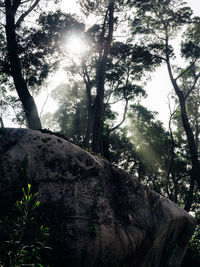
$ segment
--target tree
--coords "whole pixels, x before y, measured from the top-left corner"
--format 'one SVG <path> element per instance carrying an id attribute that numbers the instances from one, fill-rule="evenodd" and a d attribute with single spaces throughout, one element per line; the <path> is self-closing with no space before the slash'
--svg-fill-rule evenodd
<path id="1" fill-rule="evenodd" d="M 190 182 L 190 177 L 187 168 L 189 163 L 189 159 L 187 155 L 187 150 L 185 150 L 185 144 L 181 143 L 173 132 L 173 139 L 170 133 L 164 129 L 161 122 L 156 119 L 156 113 L 150 111 L 143 106 L 139 104 L 135 105 L 132 105 L 128 115 L 129 121 L 127 128 L 129 139 L 132 144 L 132 158 L 130 158 L 129 166 L 129 170 L 137 176 L 140 181 L 148 186 L 156 192 L 170 199 L 183 208 L 187 202 L 188 190 L 188 186 Z M 197 211 L 199 209 L 194 208 L 193 211 Z"/>
<path id="2" fill-rule="evenodd" d="M 111 0 L 112 1 L 105 1 L 105 3 L 101 2 L 102 6 L 100 8 L 98 1 L 92 2 L 87 3 L 87 1 L 80 2 L 82 6 L 86 8 L 87 12 L 91 10 L 93 11 L 98 8 L 102 9 L 103 4 L 105 8 L 103 11 L 104 16 L 103 17 L 103 22 L 101 26 L 101 30 L 98 39 L 98 66 L 96 70 L 96 95 L 94 101 L 93 109 L 94 115 L 92 119 L 93 121 L 93 132 L 92 147 L 94 152 L 101 153 L 101 138 L 103 123 L 103 114 L 104 110 L 103 106 L 104 102 L 105 82 L 106 68 L 108 58 L 113 37 L 114 25 L 114 19 L 115 1 Z"/>
<path id="3" fill-rule="evenodd" d="M 6 45 L 8 54 L 9 66 L 10 72 L 13 79 L 16 90 L 21 101 L 23 106 L 24 111 L 26 115 L 27 121 L 29 128 L 34 129 L 41 129 L 41 123 L 38 114 L 37 108 L 35 104 L 34 100 L 29 91 L 26 83 L 23 76 L 20 61 L 18 49 L 17 38 L 16 32 L 18 28 L 26 16 L 28 16 L 32 10 L 39 4 L 40 0 L 22 2 L 17 0 L 13 1 L 10 0 L 0 1 L 0 6 L 4 9 L 3 13 L 5 13 L 5 17 Z M 17 17 L 18 13 L 17 13 L 25 4 L 25 6 L 30 3 L 31 4 L 26 10 L 22 11 L 19 17 Z"/>
<path id="4" fill-rule="evenodd" d="M 103 1 L 101 6 L 98 2 L 92 4 L 87 1 L 81 1 L 82 6 L 86 12 L 92 11 L 100 18 L 100 22 L 94 25 L 83 32 L 84 25 L 78 33 L 80 38 L 84 39 L 90 43 L 88 50 L 83 52 L 78 61 L 71 58 L 71 64 L 66 67 L 68 75 L 70 74 L 70 79 L 76 81 L 78 75 L 85 83 L 87 105 L 87 128 L 84 139 L 84 146 L 88 147 L 92 146 L 93 150 L 97 151 L 97 148 L 103 151 L 102 139 L 103 135 L 103 128 L 105 105 L 106 104 L 123 100 L 125 104 L 124 113 L 122 121 L 107 131 L 108 134 L 117 129 L 125 120 L 129 102 L 136 96 L 140 96 L 145 94 L 138 82 L 144 73 L 143 70 L 149 70 L 152 66 L 160 61 L 156 57 L 152 57 L 148 51 L 144 51 L 138 47 L 134 47 L 128 42 L 118 42 L 113 39 L 114 26 L 109 23 L 118 25 L 118 15 L 114 20 L 114 16 L 108 20 L 111 12 L 111 2 Z M 54 51 L 54 45 L 63 56 L 68 54 L 63 49 L 62 38 L 62 34 L 66 26 L 66 16 L 58 12 L 54 14 L 45 14 L 40 17 L 39 21 L 42 26 L 41 30 L 38 34 L 50 51 Z M 117 1 L 112 3 L 112 9 L 117 10 L 123 10 L 123 7 L 127 5 L 128 1 Z M 47 38 L 53 40 L 52 45 L 47 42 Z M 146 63 L 141 67 L 140 58 Z"/>
<path id="5" fill-rule="evenodd" d="M 94 25 L 93 29 L 98 29 L 96 45 L 98 56 L 96 71 L 96 93 L 93 106 L 93 116 L 91 120 L 93 125 L 92 142 L 92 146 L 94 151 L 98 153 L 102 151 L 101 136 L 103 127 L 104 99 L 105 89 L 106 71 L 106 67 L 108 60 L 113 39 L 113 34 L 119 22 L 119 16 L 114 11 L 123 11 L 127 5 L 129 1 L 124 0 L 112 1 L 103 1 L 79 1 L 83 12 L 87 15 L 91 13 L 100 18 L 99 19 L 100 23 Z"/>
<path id="6" fill-rule="evenodd" d="M 72 85 L 68 84 L 62 84 L 60 85 L 52 91 L 52 96 L 57 102 L 59 107 L 57 111 L 52 115 L 51 122 L 54 122 L 54 124 L 58 125 L 57 129 L 68 138 L 77 144 L 83 145 L 83 142 L 87 125 L 87 112 L 85 95 L 83 89 L 84 85 L 78 82 Z"/>
<path id="7" fill-rule="evenodd" d="M 103 108 L 104 112 L 103 121 L 103 127 L 101 136 L 102 140 L 101 145 L 101 152 L 105 157 L 106 145 L 105 140 L 109 140 L 109 135 L 120 127 L 124 123 L 128 109 L 129 103 L 146 96 L 146 94 L 142 87 L 145 75 L 145 70 L 149 71 L 153 69 L 153 66 L 159 63 L 157 59 L 152 57 L 149 53 L 144 51 L 137 46 L 136 47 L 129 43 L 117 42 L 113 42 L 110 49 L 110 54 L 107 61 L 104 85 L 104 95 Z M 81 55 L 79 62 L 72 60 L 72 64 L 66 68 L 68 77 L 76 82 L 76 80 L 81 78 L 85 85 L 85 91 L 87 103 L 87 120 L 88 122 L 84 140 L 84 147 L 90 147 L 90 142 L 92 142 L 92 129 L 97 126 L 94 123 L 94 113 L 96 102 L 95 103 L 96 95 L 96 72 L 99 65 L 98 52 L 96 49 L 97 37 L 99 33 L 99 27 L 96 25 L 86 30 L 84 39 L 90 39 L 90 45 L 89 50 Z M 118 124 L 114 123 L 105 125 L 107 117 L 106 112 L 106 108 L 111 108 L 111 106 L 118 103 L 124 103 L 124 109 L 121 121 Z M 145 65 L 140 63 L 142 57 Z M 109 146 L 108 141 L 106 146 Z"/>
<path id="8" fill-rule="evenodd" d="M 183 75 L 190 69 L 199 58 L 197 54 L 194 61 L 189 61 L 189 66 L 179 73 L 178 74 L 173 71 L 172 60 L 174 58 L 173 49 L 170 42 L 182 28 L 189 23 L 193 23 L 191 18 L 192 12 L 190 8 L 185 6 L 181 0 L 177 1 L 171 0 L 162 1 L 158 0 L 146 1 L 135 1 L 134 3 L 137 9 L 137 17 L 132 24 L 134 35 L 136 32 L 143 35 L 145 41 L 145 45 L 151 53 L 160 58 L 166 64 L 171 82 L 179 101 L 183 126 L 186 133 L 192 167 L 190 175 L 191 179 L 191 187 L 193 187 L 194 181 L 195 179 L 200 190 L 200 175 L 199 177 L 200 170 L 197 147 L 196 146 L 193 132 L 188 119 L 188 114 L 186 108 L 187 93 L 185 96 L 178 82 Z M 189 93 L 193 90 L 199 78 L 200 74 L 199 72 L 188 89 Z"/>
<path id="9" fill-rule="evenodd" d="M 16 9 L 13 13 L 13 20 L 16 25 L 14 25 L 14 30 L 13 39 L 15 33 L 15 45 L 17 45 L 17 49 L 14 49 L 14 45 L 10 46 L 10 51 L 15 54 L 11 58 L 14 65 L 19 67 L 12 71 L 11 64 L 8 64 L 9 59 L 5 53 L 0 62 L 1 64 L 1 72 L 6 74 L 8 78 L 10 75 L 15 77 L 14 81 L 18 94 L 23 106 L 28 123 L 32 117 L 38 117 L 37 110 L 33 98 L 30 94 L 30 91 L 34 95 L 38 93 L 44 80 L 46 79 L 49 73 L 55 70 L 62 57 L 61 52 L 58 48 L 64 37 L 69 33 L 82 24 L 77 22 L 77 21 L 72 15 L 64 14 L 60 11 L 53 12 L 49 14 L 41 13 L 37 21 L 37 27 L 30 27 L 30 25 L 26 25 L 22 27 L 21 23 L 24 18 L 29 15 L 40 2 L 44 4 L 44 1 L 29 1 L 21 2 L 15 1 Z M 15 61 L 18 56 L 18 64 L 17 66 Z M 8 80 L 8 87 L 10 87 L 10 81 Z M 8 31 L 8 36 L 10 36 L 10 31 Z M 12 2 L 11 4 L 10 9 L 12 9 Z M 17 71 L 18 69 L 18 73 L 13 73 Z M 5 8 L 3 4 L 1 6 Z M 48 28 L 47 25 L 47 20 L 48 22 Z"/>

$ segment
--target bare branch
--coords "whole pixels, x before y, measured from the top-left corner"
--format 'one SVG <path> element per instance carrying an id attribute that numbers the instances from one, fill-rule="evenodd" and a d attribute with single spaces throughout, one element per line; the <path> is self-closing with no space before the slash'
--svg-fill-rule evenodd
<path id="1" fill-rule="evenodd" d="M 121 97 L 121 98 L 113 102 L 112 102 L 108 104 L 113 105 L 119 102 L 125 98 L 123 97 Z M 110 95 L 112 93 L 111 91 Z M 107 96 L 108 96 L 108 95 L 107 94 Z"/>
<path id="2" fill-rule="evenodd" d="M 44 110 L 44 108 L 49 98 L 49 93 L 47 90 L 47 95 L 45 100 L 42 106 L 42 108 L 39 116 L 41 119 L 42 115 L 42 114 Z"/>
<path id="3" fill-rule="evenodd" d="M 0 121 L 1 127 L 0 125 L 1 128 L 0 129 L 3 130 L 4 130 L 4 125 L 2 117 L 0 117 Z"/>
<path id="4" fill-rule="evenodd" d="M 1 9 L 0 8 L 0 12 L 3 12 L 1 13 L 6 14 L 6 12 Z"/>
<path id="5" fill-rule="evenodd" d="M 31 1 L 33 0 L 24 0 L 24 1 L 20 3 L 23 4 Z"/>
<path id="6" fill-rule="evenodd" d="M 91 84 L 90 76 L 89 76 L 86 64 L 85 63 L 84 61 L 83 66 L 83 75 L 84 81 L 86 85 L 86 89 L 88 101 L 88 103 L 91 107 L 92 104 L 92 102 L 91 89 L 92 89 Z"/>
<path id="7" fill-rule="evenodd" d="M 194 66 L 195 62 L 196 64 L 197 59 L 198 58 L 196 58 L 189 67 L 178 75 L 175 79 L 176 82 L 181 76 L 182 76 L 189 70 L 190 70 L 191 67 Z"/>
<path id="8" fill-rule="evenodd" d="M 128 103 L 129 101 L 127 96 L 126 98 L 126 93 L 124 89 L 123 94 L 123 96 L 126 102 L 125 106 L 124 111 L 123 117 L 121 122 L 114 127 L 109 130 L 109 134 L 110 133 L 120 127 L 124 122 L 125 121 L 128 108 Z M 130 70 L 129 66 L 127 66 L 128 70 L 127 71 L 126 83 L 126 87 L 128 86 L 130 74 Z"/>
<path id="9" fill-rule="evenodd" d="M 128 100 L 126 97 L 125 101 L 126 99 L 126 104 L 125 105 L 123 117 L 121 122 L 114 127 L 109 130 L 109 133 L 113 132 L 115 130 L 121 126 L 124 122 L 125 121 L 128 108 Z"/>
<path id="10" fill-rule="evenodd" d="M 37 6 L 40 1 L 41 0 L 35 0 L 35 1 L 29 8 L 29 9 L 20 16 L 15 25 L 17 29 L 18 25 L 19 26 L 26 16 L 28 16 L 33 9 Z"/>
<path id="11" fill-rule="evenodd" d="M 194 82 L 192 86 L 185 96 L 185 101 L 187 98 L 194 89 L 198 80 L 199 80 L 200 76 L 200 72 L 199 72 L 194 81 Z"/>

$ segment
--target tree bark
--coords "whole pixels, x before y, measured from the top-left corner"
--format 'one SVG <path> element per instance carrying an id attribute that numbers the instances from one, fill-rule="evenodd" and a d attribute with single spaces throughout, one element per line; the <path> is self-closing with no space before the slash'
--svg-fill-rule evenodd
<path id="1" fill-rule="evenodd" d="M 190 211 L 193 201 L 193 197 L 195 182 L 195 177 L 191 172 L 190 179 L 190 186 L 189 191 L 186 198 L 185 203 L 184 209 L 188 212 Z"/>
<path id="2" fill-rule="evenodd" d="M 181 114 L 183 125 L 187 138 L 191 159 L 192 166 L 191 177 L 192 180 L 196 180 L 199 189 L 200 191 L 200 167 L 198 158 L 198 154 L 197 147 L 196 147 L 194 135 L 190 126 L 188 117 L 185 104 L 185 98 L 176 81 L 173 76 L 170 63 L 169 60 L 168 56 L 166 61 L 170 78 L 170 79 L 174 88 L 175 92 L 178 97 L 180 105 L 181 110 Z"/>
<path id="3" fill-rule="evenodd" d="M 169 54 L 169 45 L 168 41 L 169 37 L 168 34 L 168 30 L 166 27 L 165 51 L 166 61 L 169 76 L 172 84 L 176 94 L 179 100 L 181 110 L 181 114 L 183 126 L 185 131 L 189 148 L 190 155 L 192 168 L 190 176 L 191 179 L 190 184 L 190 189 L 189 196 L 191 195 L 191 191 L 193 193 L 192 187 L 193 181 L 194 180 L 196 180 L 199 189 L 200 191 L 200 166 L 198 156 L 197 145 L 196 147 L 194 135 L 191 127 L 189 121 L 186 109 L 186 104 L 185 106 L 186 99 L 183 93 L 180 89 L 177 83 L 177 79 L 181 76 L 178 76 L 175 80 L 172 71 Z M 189 199 L 187 201 L 189 204 Z M 194 88 L 194 85 L 191 87 Z"/>
<path id="4" fill-rule="evenodd" d="M 170 138 L 171 142 L 169 150 L 169 158 L 168 167 L 167 178 L 166 189 L 168 197 L 171 200 L 175 203 L 177 203 L 178 191 L 178 182 L 175 173 L 174 163 L 175 153 L 175 144 L 172 130 L 171 126 L 171 122 L 173 115 L 171 112 L 171 108 L 170 111 L 170 115 L 169 126 L 169 130 Z M 173 182 L 174 188 L 174 194 L 169 192 L 169 188 L 170 174 Z"/>
<path id="5" fill-rule="evenodd" d="M 94 115 L 93 104 L 91 92 L 92 89 L 90 77 L 88 73 L 86 65 L 84 63 L 83 68 L 83 77 L 86 87 L 87 106 L 87 127 L 85 135 L 83 142 L 83 144 L 85 148 L 89 148 L 90 146 L 91 137 L 93 129 L 94 121 Z"/>
<path id="6" fill-rule="evenodd" d="M 18 47 L 16 37 L 16 33 L 15 16 L 17 9 L 20 4 L 19 0 L 18 6 L 13 4 L 13 6 L 10 0 L 6 0 L 5 2 L 6 16 L 6 33 L 7 47 L 8 55 L 10 66 L 11 75 L 13 79 L 16 90 L 20 99 L 22 103 L 25 114 L 27 121 L 28 127 L 32 129 L 40 129 L 42 128 L 37 109 L 35 102 L 29 91 L 26 83 L 24 78 L 23 78 L 18 51 Z"/>
<path id="7" fill-rule="evenodd" d="M 109 24 L 108 34 L 106 38 L 105 35 L 105 29 L 106 19 L 104 22 L 101 39 L 100 41 L 100 45 L 103 45 L 103 49 L 100 51 L 99 58 L 99 63 L 97 71 L 97 94 L 94 101 L 94 125 L 93 130 L 92 147 L 93 151 L 97 153 L 101 153 L 102 148 L 101 147 L 101 139 L 103 124 L 104 105 L 105 77 L 107 61 L 110 50 L 113 35 L 114 17 L 114 2 L 113 0 L 109 2 L 108 11 L 108 26 Z M 106 42 L 103 44 L 104 40 Z"/>
<path id="8" fill-rule="evenodd" d="M 94 116 L 93 107 L 88 105 L 87 108 L 87 112 L 88 116 L 87 125 L 86 133 L 84 139 L 83 144 L 85 148 L 89 148 L 90 146 L 90 142 L 93 128 L 94 124 Z"/>

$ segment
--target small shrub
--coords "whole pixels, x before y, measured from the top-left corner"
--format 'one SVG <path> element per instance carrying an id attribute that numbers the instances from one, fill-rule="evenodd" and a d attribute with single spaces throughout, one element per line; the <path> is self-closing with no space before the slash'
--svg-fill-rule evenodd
<path id="1" fill-rule="evenodd" d="M 0 238 L 2 241 L 0 245 L 0 266 L 42 266 L 42 258 L 50 248 L 46 247 L 47 242 L 49 234 L 49 229 L 42 225 L 40 225 L 35 221 L 34 214 L 35 209 L 37 209 L 40 203 L 37 200 L 37 194 L 31 194 L 31 186 L 32 185 L 28 184 L 27 189 L 22 188 L 23 195 L 21 200 L 16 202 L 15 205 L 16 217 L 11 219 L 7 215 L 0 223 Z"/>

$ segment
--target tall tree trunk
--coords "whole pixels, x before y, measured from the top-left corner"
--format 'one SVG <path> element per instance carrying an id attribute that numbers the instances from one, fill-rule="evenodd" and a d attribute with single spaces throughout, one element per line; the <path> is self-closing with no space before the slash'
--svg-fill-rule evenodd
<path id="1" fill-rule="evenodd" d="M 21 101 L 23 106 L 24 111 L 26 116 L 28 127 L 32 129 L 40 129 L 42 128 L 37 109 L 35 102 L 29 91 L 26 83 L 23 77 L 18 52 L 18 47 L 16 38 L 15 23 L 15 15 L 17 10 L 17 6 L 12 5 L 10 0 L 6 0 L 5 2 L 6 14 L 6 34 L 7 44 L 8 56 L 10 65 L 11 75 L 13 79 L 16 90 Z M 20 5 L 20 1 L 18 1 L 19 3 Z"/>
<path id="2" fill-rule="evenodd" d="M 108 35 L 106 37 L 105 35 L 106 19 L 104 22 L 101 39 L 100 42 L 102 41 L 103 42 L 99 45 L 103 45 L 103 48 L 100 53 L 99 58 L 99 63 L 97 71 L 97 93 L 94 102 L 94 124 L 93 129 L 92 148 L 94 152 L 99 153 L 101 152 L 101 139 L 103 124 L 104 102 L 105 81 L 105 77 L 107 61 L 110 50 L 113 35 L 114 17 L 114 0 L 113 0 L 109 2 L 108 11 L 108 23 L 109 27 L 108 31 Z"/>
<path id="3" fill-rule="evenodd" d="M 88 148 L 90 147 L 90 143 L 93 129 L 94 121 L 94 113 L 92 97 L 91 91 L 92 89 L 90 77 L 88 73 L 87 67 L 86 66 L 84 62 L 83 69 L 83 76 L 86 87 L 86 91 L 87 107 L 87 127 L 85 135 L 83 142 L 84 147 Z"/>
<path id="4" fill-rule="evenodd" d="M 198 154 L 197 147 L 196 147 L 194 135 L 190 126 L 188 117 L 185 104 L 185 98 L 176 81 L 173 76 L 170 63 L 168 57 L 167 60 L 167 65 L 170 78 L 171 81 L 174 88 L 175 92 L 178 97 L 180 105 L 181 110 L 181 114 L 183 126 L 187 137 L 187 140 L 189 148 L 192 166 L 191 175 L 191 184 L 193 180 L 196 180 L 199 190 L 200 190 L 200 167 L 198 158 Z"/>
<path id="5" fill-rule="evenodd" d="M 85 148 L 89 148 L 90 146 L 90 142 L 93 128 L 94 122 L 94 114 L 93 107 L 88 105 L 87 108 L 87 112 L 88 116 L 86 133 L 84 139 L 83 144 Z"/>
<path id="6" fill-rule="evenodd" d="M 185 204 L 184 209 L 188 212 L 190 211 L 193 201 L 193 197 L 195 182 L 195 177 L 191 172 L 190 179 L 190 186 L 189 191 L 185 200 Z"/>
<path id="7" fill-rule="evenodd" d="M 177 83 L 177 79 L 174 78 L 172 71 L 169 55 L 170 54 L 169 49 L 169 40 L 168 31 L 166 27 L 165 53 L 166 57 L 166 62 L 169 75 L 172 84 L 176 94 L 179 100 L 181 111 L 181 115 L 182 119 L 183 127 L 185 131 L 189 148 L 190 155 L 192 168 L 190 176 L 190 188 L 186 205 L 187 206 L 189 207 L 189 202 L 192 203 L 193 193 L 193 188 L 194 190 L 193 183 L 195 179 L 196 181 L 199 189 L 200 191 L 200 166 L 198 156 L 197 145 L 196 147 L 194 135 L 191 128 L 188 117 L 185 104 L 186 100 L 183 93 L 180 89 Z"/>
<path id="8" fill-rule="evenodd" d="M 166 188 L 167 194 L 170 200 L 171 200 L 175 203 L 177 203 L 178 191 L 178 182 L 175 173 L 174 163 L 175 151 L 175 144 L 172 130 L 171 125 L 171 123 L 173 115 L 171 112 L 171 108 L 170 110 L 170 114 L 169 127 L 170 138 L 171 142 L 169 150 L 169 160 L 167 168 L 168 169 L 167 174 L 167 179 Z M 171 177 L 173 182 L 174 191 L 174 194 L 169 192 L 169 187 L 170 175 L 171 173 Z"/>

